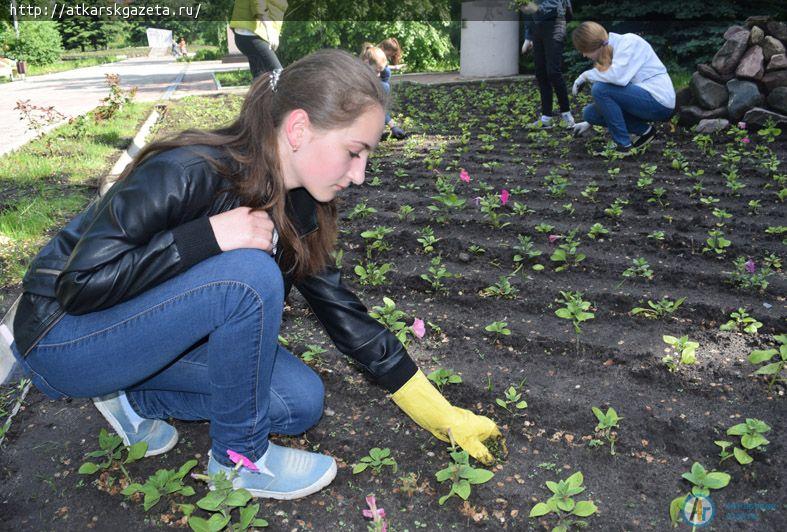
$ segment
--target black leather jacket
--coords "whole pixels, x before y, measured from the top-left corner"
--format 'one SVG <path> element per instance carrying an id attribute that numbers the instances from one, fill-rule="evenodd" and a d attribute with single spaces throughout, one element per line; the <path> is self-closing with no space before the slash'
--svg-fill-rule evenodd
<path id="1" fill-rule="evenodd" d="M 240 206 L 240 199 L 229 190 L 229 183 L 218 175 L 201 153 L 229 162 L 223 149 L 199 146 L 172 149 L 152 156 L 122 181 L 113 186 L 104 197 L 93 202 L 54 237 L 33 260 L 23 280 L 23 293 L 14 322 L 15 342 L 21 355 L 25 357 L 65 313 L 78 315 L 109 308 L 175 276 L 202 260 L 221 252 L 209 223 L 208 217 Z M 366 308 L 354 294 L 342 284 L 339 270 L 327 268 L 320 273 L 295 284 L 339 350 L 354 359 L 390 392 L 396 391 L 417 371 L 416 365 L 393 334 L 368 315 Z M 315 201 L 304 188 L 288 193 L 288 210 L 300 235 L 304 236 L 318 228 Z M 292 279 L 283 272 L 286 294 L 292 288 Z M 281 252 L 275 257 L 281 265 Z"/>

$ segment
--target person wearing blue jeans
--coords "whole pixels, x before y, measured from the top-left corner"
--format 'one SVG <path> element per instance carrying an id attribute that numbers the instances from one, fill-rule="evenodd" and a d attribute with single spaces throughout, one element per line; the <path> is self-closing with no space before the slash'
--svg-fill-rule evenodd
<path id="1" fill-rule="evenodd" d="M 594 22 L 583 22 L 572 34 L 573 45 L 586 57 L 594 61 L 595 67 L 579 75 L 573 85 L 572 91 L 575 96 L 585 82 L 593 82 L 591 93 L 594 101 L 583 110 L 584 121 L 577 124 L 574 130 L 577 135 L 585 134 L 593 125 L 603 126 L 608 129 L 619 150 L 625 152 L 641 147 L 653 140 L 657 132 L 650 122 L 669 120 L 675 109 L 675 91 L 666 69 L 649 44 L 638 35 L 609 33 L 600 25 Z"/>
<path id="2" fill-rule="evenodd" d="M 177 429 L 165 419 L 209 420 L 212 443 L 206 471 L 229 474 L 238 452 L 250 461 L 232 482 L 255 496 L 288 499 L 306 496 L 328 485 L 336 475 L 336 461 L 328 455 L 275 445 L 267 439 L 270 433 L 298 434 L 312 427 L 322 416 L 324 390 L 318 375 L 277 343 L 285 296 L 293 286 L 298 289 L 341 353 L 350 356 L 390 393 L 396 404 L 418 424 L 446 442 L 450 434 L 469 454 L 487 462 L 493 459 L 482 441 L 501 436 L 493 421 L 449 404 L 418 368 L 394 334 L 368 315 L 367 309 L 343 283 L 330 258 L 337 233 L 336 196 L 349 186 L 363 184 L 366 161 L 380 138 L 386 98 L 378 79 L 359 59 L 339 50 L 324 50 L 302 58 L 281 71 L 262 75 L 250 88 L 238 118 L 231 125 L 212 131 L 187 131 L 144 148 L 107 193 L 70 222 L 39 252 L 28 269 L 13 323 L 12 353 L 36 386 L 49 397 L 94 397 L 94 404 L 127 445 L 147 442 L 147 456 L 166 452 L 178 442 Z"/>
<path id="3" fill-rule="evenodd" d="M 364 43 L 360 57 L 377 75 L 383 88 L 387 97 L 390 95 L 390 83 L 391 71 L 386 54 L 383 49 L 370 43 Z M 398 140 L 404 139 L 406 135 L 405 131 L 400 127 L 395 122 L 388 111 L 385 112 L 384 122 L 390 129 L 390 133 L 392 137 Z"/>

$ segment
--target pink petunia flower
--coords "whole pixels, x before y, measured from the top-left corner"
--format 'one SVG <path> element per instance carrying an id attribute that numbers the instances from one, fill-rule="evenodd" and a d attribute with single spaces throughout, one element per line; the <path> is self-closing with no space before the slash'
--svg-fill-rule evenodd
<path id="1" fill-rule="evenodd" d="M 562 235 L 559 235 L 553 234 L 548 236 L 548 240 L 550 244 L 553 244 L 558 240 L 562 238 Z"/>
<path id="2" fill-rule="evenodd" d="M 743 143 L 746 144 L 750 143 L 750 141 L 749 137 L 745 137 L 741 139 L 742 144 Z"/>
<path id="3" fill-rule="evenodd" d="M 379 526 L 374 529 L 383 532 L 387 532 L 387 524 L 383 519 L 385 516 L 385 512 L 383 508 L 377 508 L 374 495 L 368 495 L 366 498 L 366 502 L 370 509 L 367 509 L 362 510 L 363 516 L 372 520 L 372 521 Z"/>
<path id="4" fill-rule="evenodd" d="M 739 122 L 738 123 L 738 128 L 741 129 L 745 130 L 747 127 L 747 126 L 746 122 L 741 121 Z"/>
<path id="5" fill-rule="evenodd" d="M 751 274 L 755 273 L 756 269 L 756 265 L 754 261 L 751 259 L 744 263 L 745 269 L 749 274 Z"/>
<path id="6" fill-rule="evenodd" d="M 415 336 L 420 339 L 424 337 L 425 333 L 425 324 L 423 320 L 418 318 L 415 318 L 411 328 Z"/>
<path id="7" fill-rule="evenodd" d="M 501 190 L 500 199 L 502 205 L 506 205 L 508 201 L 510 196 L 509 192 L 505 189 Z"/>
<path id="8" fill-rule="evenodd" d="M 471 179 L 468 172 L 464 169 L 461 169 L 460 174 L 460 178 L 463 182 L 468 183 L 469 183 Z"/>
<path id="9" fill-rule="evenodd" d="M 257 472 L 259 471 L 258 467 L 249 459 L 243 455 L 234 451 L 228 449 L 227 453 L 231 461 L 237 465 L 238 467 L 242 466 L 252 471 Z"/>

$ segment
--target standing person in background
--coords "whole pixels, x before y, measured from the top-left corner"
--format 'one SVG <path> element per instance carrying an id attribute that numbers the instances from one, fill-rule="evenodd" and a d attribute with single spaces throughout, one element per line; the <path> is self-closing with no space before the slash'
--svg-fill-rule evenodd
<path id="1" fill-rule="evenodd" d="M 380 79 L 380 81 L 387 96 L 390 94 L 390 72 L 388 56 L 383 48 L 379 47 L 367 42 L 363 44 L 362 51 L 360 56 L 362 60 L 373 69 Z M 406 135 L 405 131 L 395 123 L 389 112 L 386 110 L 384 119 L 386 124 L 390 129 L 390 135 L 397 140 L 405 139 Z M 398 57 L 402 56 L 400 47 Z M 388 39 L 395 41 L 395 39 Z M 398 48 L 398 41 L 396 45 Z"/>
<path id="2" fill-rule="evenodd" d="M 235 0 L 230 26 L 233 30 L 237 47 L 248 59 L 251 72 L 254 78 L 266 72 L 282 68 L 281 64 L 275 53 L 279 45 L 279 38 L 282 28 L 284 15 L 288 5 L 287 0 Z"/>
<path id="3" fill-rule="evenodd" d="M 522 12 L 529 17 L 525 24 L 525 36 L 521 53 L 526 54 L 532 49 L 534 54 L 535 72 L 541 98 L 541 117 L 530 125 L 551 128 L 553 119 L 553 90 L 557 97 L 562 120 L 571 128 L 576 124 L 570 110 L 568 91 L 562 72 L 563 52 L 566 35 L 566 21 L 571 19 L 573 13 L 570 0 L 537 0 L 520 7 Z"/>
<path id="4" fill-rule="evenodd" d="M 187 49 L 186 42 L 184 37 L 181 37 L 181 38 L 178 44 L 179 53 L 182 57 L 187 55 Z"/>
<path id="5" fill-rule="evenodd" d="M 572 91 L 576 95 L 581 85 L 588 81 L 593 82 L 592 89 L 593 103 L 583 109 L 584 121 L 575 125 L 575 135 L 582 135 L 594 125 L 607 127 L 619 150 L 625 152 L 646 145 L 656 136 L 656 129 L 647 122 L 669 120 L 675 108 L 676 98 L 674 87 L 666 68 L 647 41 L 633 33 L 622 34 L 608 33 L 600 24 L 588 21 L 581 24 L 571 35 L 575 48 L 587 58 L 594 62 L 594 68 L 583 72 L 574 82 Z M 637 136 L 632 143 L 631 133 Z"/>

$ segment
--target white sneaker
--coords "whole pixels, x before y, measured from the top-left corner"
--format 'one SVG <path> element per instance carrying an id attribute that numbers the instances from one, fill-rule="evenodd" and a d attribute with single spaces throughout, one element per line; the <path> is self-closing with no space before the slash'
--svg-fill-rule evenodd
<path id="1" fill-rule="evenodd" d="M 553 120 L 552 117 L 546 115 L 542 115 L 539 119 L 529 124 L 533 128 L 539 127 L 544 128 L 551 128 L 553 124 L 552 123 Z"/>
<path id="2" fill-rule="evenodd" d="M 574 128 L 576 124 L 574 119 L 573 116 L 570 111 L 568 112 L 561 113 L 561 120 L 565 123 L 567 128 L 570 129 Z"/>
<path id="3" fill-rule="evenodd" d="M 580 137 L 585 135 L 592 130 L 592 125 L 588 122 L 585 121 L 577 123 L 573 126 L 573 135 L 576 137 Z"/>

